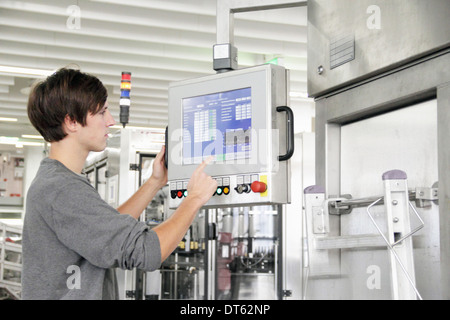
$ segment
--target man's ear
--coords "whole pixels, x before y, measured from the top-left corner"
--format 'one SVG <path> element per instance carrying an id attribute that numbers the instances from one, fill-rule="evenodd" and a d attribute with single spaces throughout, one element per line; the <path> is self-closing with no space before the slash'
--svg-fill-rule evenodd
<path id="1" fill-rule="evenodd" d="M 77 132 L 79 128 L 80 125 L 79 124 L 75 119 L 73 119 L 68 115 L 66 115 L 64 119 L 64 129 L 67 134 Z"/>

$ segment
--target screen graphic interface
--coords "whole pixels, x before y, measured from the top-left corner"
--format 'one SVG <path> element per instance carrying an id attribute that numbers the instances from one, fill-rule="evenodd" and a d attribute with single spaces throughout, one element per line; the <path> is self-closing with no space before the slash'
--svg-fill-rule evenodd
<path id="1" fill-rule="evenodd" d="M 242 159 L 246 159 L 250 157 L 251 145 L 251 133 L 252 113 L 251 88 L 244 88 L 235 90 L 205 95 L 186 98 L 182 100 L 183 120 L 183 164 L 187 165 L 200 163 L 205 159 L 212 155 L 214 161 L 219 162 L 227 160 Z"/>

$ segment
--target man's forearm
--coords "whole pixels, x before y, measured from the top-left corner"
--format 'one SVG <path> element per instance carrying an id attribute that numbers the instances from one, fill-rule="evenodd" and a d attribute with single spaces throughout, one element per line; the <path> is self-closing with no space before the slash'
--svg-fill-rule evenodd
<path id="1" fill-rule="evenodd" d="M 159 237 L 161 249 L 161 261 L 164 261 L 175 249 L 186 233 L 193 221 L 198 211 L 199 211 L 203 204 L 202 202 L 194 197 L 188 197 L 183 200 L 183 201 L 178 208 L 172 215 L 171 217 L 153 229 Z"/>

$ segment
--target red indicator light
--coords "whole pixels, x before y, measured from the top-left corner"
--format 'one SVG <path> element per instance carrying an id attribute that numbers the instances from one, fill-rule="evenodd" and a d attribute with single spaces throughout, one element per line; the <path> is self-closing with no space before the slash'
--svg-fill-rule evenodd
<path id="1" fill-rule="evenodd" d="M 126 80 L 130 81 L 131 79 L 131 73 L 127 72 L 122 72 L 122 80 Z"/>

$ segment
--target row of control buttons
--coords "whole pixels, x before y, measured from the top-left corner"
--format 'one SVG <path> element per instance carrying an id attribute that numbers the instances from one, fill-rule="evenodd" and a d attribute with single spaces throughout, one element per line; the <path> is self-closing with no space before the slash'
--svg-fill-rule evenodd
<path id="1" fill-rule="evenodd" d="M 187 197 L 188 194 L 187 189 L 188 181 L 178 181 L 176 182 L 171 182 L 170 185 L 170 194 L 172 199 Z M 228 177 L 225 177 L 221 178 L 215 178 L 218 187 L 217 188 L 214 194 L 215 195 L 223 195 L 221 194 L 228 195 L 230 192 L 230 178 Z"/>
<path id="2" fill-rule="evenodd" d="M 187 190 L 171 190 L 171 197 L 172 199 L 186 197 L 187 195 Z"/>
<path id="3" fill-rule="evenodd" d="M 170 185 L 170 194 L 172 199 L 181 198 L 186 197 L 188 193 L 187 190 L 188 181 L 179 181 L 175 182 L 171 182 Z"/>
<path id="4" fill-rule="evenodd" d="M 230 192 L 230 178 L 228 177 L 222 177 L 220 178 L 214 178 L 215 181 L 216 179 L 217 184 L 217 188 L 215 194 L 214 192 L 214 196 L 217 195 L 219 196 L 223 194 L 227 196 Z"/>
<path id="5" fill-rule="evenodd" d="M 171 197 L 172 199 L 179 198 L 187 197 L 188 193 L 188 191 L 184 189 L 182 190 L 171 190 Z M 229 186 L 225 186 L 223 187 L 217 187 L 216 192 L 215 190 L 214 196 L 217 195 L 219 196 L 223 194 L 227 196 L 230 192 L 230 188 Z"/>
<path id="6" fill-rule="evenodd" d="M 266 183 L 258 181 L 260 177 L 257 175 L 247 175 L 243 176 L 237 176 L 237 185 L 234 189 L 238 194 L 249 193 L 252 191 L 256 193 L 264 193 L 267 189 Z M 188 181 L 179 181 L 175 182 L 170 182 L 170 194 L 172 199 L 181 198 L 186 197 L 188 193 L 187 190 Z M 217 188 L 213 196 L 227 195 L 231 192 L 230 183 L 230 177 L 222 177 L 220 178 L 214 178 L 217 183 Z"/>
<path id="7" fill-rule="evenodd" d="M 252 174 L 250 175 L 246 175 L 238 176 L 236 181 L 237 185 L 235 189 L 238 194 L 249 193 L 252 191 L 256 193 L 262 193 L 266 191 L 267 190 L 267 186 L 264 182 L 260 182 L 259 179 L 259 175 L 257 174 Z"/>
<path id="8" fill-rule="evenodd" d="M 224 186 L 226 187 L 217 187 L 217 189 L 214 195 L 219 195 L 219 196 L 223 194 L 228 195 L 230 192 L 230 187 L 228 186 Z"/>
<path id="9" fill-rule="evenodd" d="M 245 193 L 249 193 L 252 191 L 255 193 L 263 193 L 267 190 L 267 186 L 266 183 L 258 181 L 255 181 L 250 184 L 242 184 L 238 185 L 235 189 L 239 194 Z"/>

